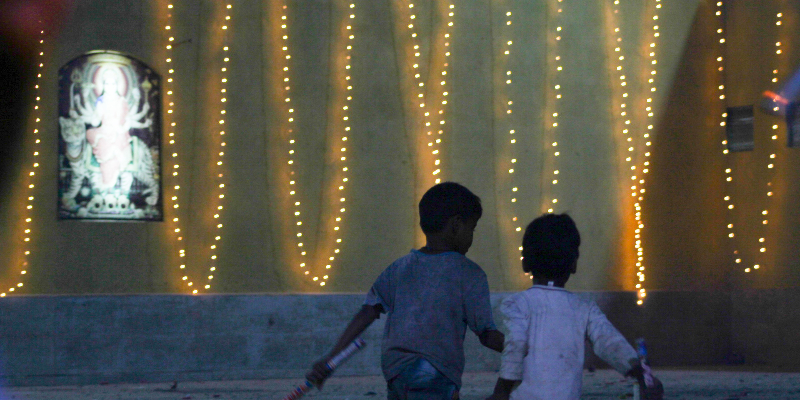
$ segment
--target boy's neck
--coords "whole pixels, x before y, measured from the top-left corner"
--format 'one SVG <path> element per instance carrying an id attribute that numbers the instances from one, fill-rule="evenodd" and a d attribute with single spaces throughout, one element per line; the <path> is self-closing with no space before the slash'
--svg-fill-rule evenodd
<path id="1" fill-rule="evenodd" d="M 455 251 L 454 249 L 448 248 L 445 246 L 432 246 L 428 244 L 424 245 L 426 246 L 420 248 L 419 251 L 425 254 L 433 255 L 434 254 L 438 254 L 451 251 Z"/>
<path id="2" fill-rule="evenodd" d="M 447 238 L 436 235 L 432 235 L 428 234 L 426 240 L 426 245 L 418 250 L 426 254 L 437 254 L 445 252 L 456 251 L 455 247 L 453 246 L 452 241 Z"/>

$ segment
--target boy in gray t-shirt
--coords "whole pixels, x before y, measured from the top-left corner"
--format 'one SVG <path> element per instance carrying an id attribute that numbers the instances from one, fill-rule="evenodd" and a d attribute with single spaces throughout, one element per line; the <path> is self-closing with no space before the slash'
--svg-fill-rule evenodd
<path id="1" fill-rule="evenodd" d="M 419 205 L 421 227 L 426 236 L 426 246 L 398 259 L 382 272 L 368 293 L 363 307 L 349 324 L 330 353 L 317 362 L 306 376 L 309 381 L 320 387 L 330 374 L 324 364 L 362 333 L 382 313 L 388 314 L 382 345 L 382 369 L 388 384 L 388 396 L 389 400 L 434 399 L 450 400 L 457 397 L 464 365 L 463 343 L 467 326 L 477 335 L 483 345 L 498 352 L 502 351 L 504 338 L 493 322 L 487 277 L 480 267 L 465 256 L 472 243 L 473 232 L 482 213 L 480 199 L 466 188 L 454 182 L 445 182 L 432 187 L 423 196 Z"/>

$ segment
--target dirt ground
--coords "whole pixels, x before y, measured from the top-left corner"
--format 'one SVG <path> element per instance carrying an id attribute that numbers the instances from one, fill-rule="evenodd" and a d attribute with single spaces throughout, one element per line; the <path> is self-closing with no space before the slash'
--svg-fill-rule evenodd
<path id="1" fill-rule="evenodd" d="M 292 379 L 192 382 L 178 382 L 177 387 L 171 390 L 172 383 L 154 383 L 35 387 L 9 387 L 0 389 L 0 400 L 42 400 L 46 399 L 71 400 L 218 400 L 282 400 L 300 380 L 298 376 Z M 666 399 L 690 399 L 751 400 L 800 399 L 800 373 L 697 370 L 657 370 L 656 374 L 665 385 Z M 327 383 L 322 392 L 314 391 L 306 396 L 309 400 L 386 399 L 385 382 L 381 376 L 352 377 L 333 376 Z M 594 372 L 585 372 L 582 399 L 624 399 L 632 397 L 632 382 L 623 380 L 616 372 L 609 370 L 599 370 Z M 493 389 L 496 373 L 481 372 L 464 374 L 461 398 L 465 400 L 485 399 Z"/>

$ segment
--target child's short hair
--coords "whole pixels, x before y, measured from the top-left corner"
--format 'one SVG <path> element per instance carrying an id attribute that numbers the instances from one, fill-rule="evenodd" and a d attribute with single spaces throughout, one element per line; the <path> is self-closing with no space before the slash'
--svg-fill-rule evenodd
<path id="1" fill-rule="evenodd" d="M 571 267 L 579 256 L 580 235 L 574 222 L 568 214 L 544 214 L 531 222 L 527 227 L 522 241 L 523 270 L 541 278 L 556 278 L 567 276 L 572 272 Z"/>
<path id="2" fill-rule="evenodd" d="M 465 187 L 455 182 L 444 182 L 431 187 L 422 197 L 419 204 L 420 225 L 424 233 L 435 233 L 443 230 L 449 218 L 458 215 L 464 218 L 480 218 L 482 214 L 482 208 L 480 198 Z"/>

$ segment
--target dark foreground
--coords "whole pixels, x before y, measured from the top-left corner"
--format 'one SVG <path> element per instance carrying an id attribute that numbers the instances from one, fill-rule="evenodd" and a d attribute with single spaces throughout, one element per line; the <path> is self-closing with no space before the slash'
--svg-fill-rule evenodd
<path id="1" fill-rule="evenodd" d="M 0 400 L 42 400 L 47 399 L 70 400 L 163 400 L 203 400 L 207 399 L 232 400 L 281 400 L 299 381 L 299 377 L 291 379 L 233 381 L 179 382 L 176 389 L 171 389 L 172 383 L 113 384 L 105 385 L 38 387 L 14 387 L 0 389 Z M 664 370 L 655 372 L 664 383 L 667 399 L 688 399 L 753 400 L 800 399 L 800 373 L 690 370 Z M 386 399 L 385 383 L 380 376 L 356 377 L 343 377 L 333 376 L 321 392 L 315 391 L 304 397 L 310 399 L 363 399 Z M 585 372 L 582 399 L 624 399 L 632 397 L 631 382 L 623 380 L 615 371 L 599 370 L 595 372 Z M 461 397 L 465 400 L 485 399 L 493 389 L 496 373 L 465 373 Z"/>

